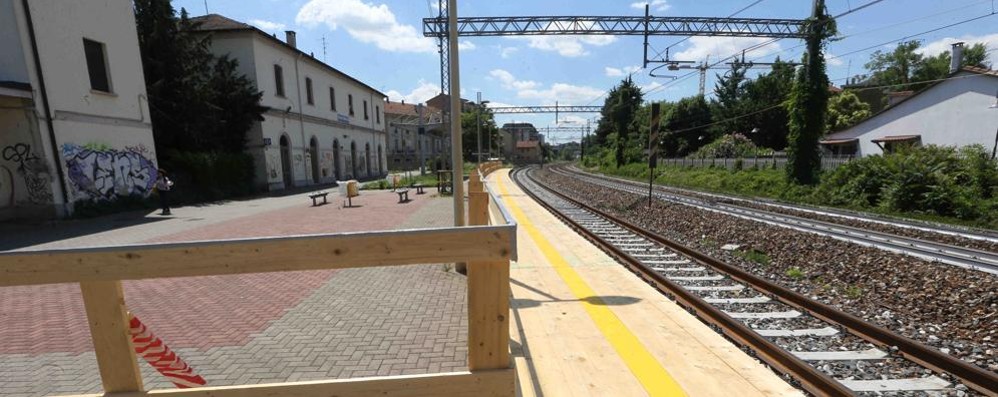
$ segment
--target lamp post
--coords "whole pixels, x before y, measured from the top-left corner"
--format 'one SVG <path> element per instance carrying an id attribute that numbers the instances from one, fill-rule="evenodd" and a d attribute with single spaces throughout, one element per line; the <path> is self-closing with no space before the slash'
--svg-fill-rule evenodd
<path id="1" fill-rule="evenodd" d="M 481 96 L 481 92 L 477 92 L 477 99 L 478 105 L 476 109 L 476 125 L 477 147 L 477 153 L 478 151 L 477 159 L 479 164 L 483 163 L 482 162 L 482 155 L 481 132 L 481 113 L 483 109 L 486 104 L 491 103 L 488 101 L 483 101 Z M 491 153 L 491 140 L 489 145 Z"/>

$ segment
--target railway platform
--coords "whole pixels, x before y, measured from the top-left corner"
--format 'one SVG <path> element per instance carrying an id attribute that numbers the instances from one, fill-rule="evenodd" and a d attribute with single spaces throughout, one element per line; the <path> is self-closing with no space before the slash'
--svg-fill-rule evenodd
<path id="1" fill-rule="evenodd" d="M 497 193 L 518 224 L 517 239 L 519 259 L 511 264 L 511 351 L 516 365 L 518 394 L 524 396 L 636 396 L 640 395 L 699 396 L 792 396 L 800 393 L 765 366 L 745 353 L 620 265 L 598 248 L 570 229 L 528 196 L 510 178 L 506 169 L 490 174 L 487 180 L 490 189 Z"/>

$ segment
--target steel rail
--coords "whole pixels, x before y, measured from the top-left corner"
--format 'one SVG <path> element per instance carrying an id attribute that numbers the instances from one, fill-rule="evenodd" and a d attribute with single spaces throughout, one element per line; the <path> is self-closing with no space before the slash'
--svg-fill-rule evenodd
<path id="1" fill-rule="evenodd" d="M 689 195 L 693 194 L 736 202 L 744 202 L 825 216 L 842 218 L 897 227 L 916 230 L 969 239 L 998 243 L 998 233 L 968 228 L 938 224 L 926 221 L 900 220 L 862 212 L 822 207 L 808 207 L 764 199 L 756 199 L 699 191 L 671 186 L 655 185 L 656 189 L 663 191 Z M 617 177 L 583 171 L 574 166 L 565 167 L 573 172 L 605 179 L 636 184 L 637 182 Z"/>
<path id="2" fill-rule="evenodd" d="M 631 271 L 662 292 L 674 298 L 695 315 L 721 330 L 723 334 L 745 347 L 749 347 L 760 359 L 780 372 L 792 377 L 800 383 L 804 389 L 816 395 L 841 396 L 852 396 L 853 392 L 827 374 L 820 371 L 773 343 L 722 311 L 664 276 L 644 265 L 638 260 L 617 247 L 609 243 L 568 217 L 540 198 L 518 180 L 517 176 L 523 170 L 515 170 L 515 174 L 511 176 L 526 194 L 561 220 L 622 263 Z M 547 190 L 569 202 L 602 215 L 583 204 L 571 199 L 552 189 Z M 629 225 L 621 224 L 636 233 L 643 234 Z M 611 220 L 615 218 L 606 217 Z"/>
<path id="3" fill-rule="evenodd" d="M 611 221 L 643 237 L 661 244 L 734 279 L 738 280 L 783 303 L 799 309 L 813 316 L 839 326 L 855 336 L 882 347 L 895 347 L 902 357 L 937 372 L 949 374 L 959 379 L 966 385 L 987 395 L 998 395 L 998 375 L 939 351 L 919 342 L 870 323 L 860 318 L 809 298 L 788 288 L 781 286 L 738 267 L 721 261 L 701 252 L 606 213 L 555 190 L 539 184 L 543 188 L 560 198 Z M 571 226 L 610 252 L 621 253 L 627 264 L 643 278 L 653 280 L 667 289 L 677 297 L 692 305 L 698 298 L 640 263 L 588 231 L 541 200 L 535 195 L 524 189 L 529 195 Z M 758 345 L 764 350 L 772 347 L 765 345 Z M 795 377 L 809 372 L 792 373 Z M 694 310 L 700 313 L 700 307 L 695 305 Z"/>
<path id="4" fill-rule="evenodd" d="M 973 249 L 870 230 L 750 208 L 721 203 L 713 203 L 703 200 L 664 192 L 660 190 L 655 194 L 663 199 L 719 213 L 801 231 L 823 235 L 845 241 L 929 260 L 933 260 L 965 268 L 998 274 L 998 254 Z M 554 171 L 580 180 L 589 179 L 603 186 L 642 195 L 646 194 L 645 187 L 639 185 L 635 182 L 597 176 L 576 172 L 562 171 Z"/>

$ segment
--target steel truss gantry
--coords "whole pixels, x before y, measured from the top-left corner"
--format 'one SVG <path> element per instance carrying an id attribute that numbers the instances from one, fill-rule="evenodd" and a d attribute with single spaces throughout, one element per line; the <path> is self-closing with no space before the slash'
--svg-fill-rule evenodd
<path id="1" fill-rule="evenodd" d="M 611 35 L 644 36 L 644 52 L 645 66 L 648 61 L 648 37 L 653 36 L 715 36 L 738 37 L 805 38 L 804 20 L 790 19 L 700 17 L 659 17 L 650 15 L 650 7 L 646 6 L 644 16 L 528 16 L 506 17 L 457 17 L 457 36 L 521 36 L 544 35 Z M 438 0 L 440 12 L 436 18 L 423 18 L 423 36 L 438 38 L 441 67 L 441 93 L 449 93 L 450 75 L 447 67 L 451 49 L 448 44 L 447 4 L 446 0 Z"/>
<path id="2" fill-rule="evenodd" d="M 540 113 L 600 113 L 603 106 L 563 106 L 555 105 L 553 106 L 515 106 L 493 107 L 487 108 L 494 114 L 517 114 Z"/>
<path id="3" fill-rule="evenodd" d="M 512 36 L 535 35 L 619 35 L 642 36 L 720 36 L 786 38 L 803 38 L 802 28 L 803 20 L 790 19 L 740 18 L 692 17 L 659 17 L 648 15 L 644 16 L 532 16 L 510 17 L 458 17 L 458 36 Z M 423 18 L 424 37 L 447 37 L 446 18 Z"/>

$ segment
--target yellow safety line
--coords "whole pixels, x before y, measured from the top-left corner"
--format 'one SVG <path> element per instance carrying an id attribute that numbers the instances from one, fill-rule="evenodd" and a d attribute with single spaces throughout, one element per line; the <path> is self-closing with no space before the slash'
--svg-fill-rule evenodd
<path id="1" fill-rule="evenodd" d="M 584 307 L 586 311 L 601 332 L 645 389 L 652 396 L 685 396 L 686 394 L 674 379 L 641 342 L 600 298 L 535 226 L 529 220 L 508 194 L 499 174 L 496 179 L 499 190 L 512 214 L 520 226 L 524 228 L 528 234 L 574 295 Z"/>

